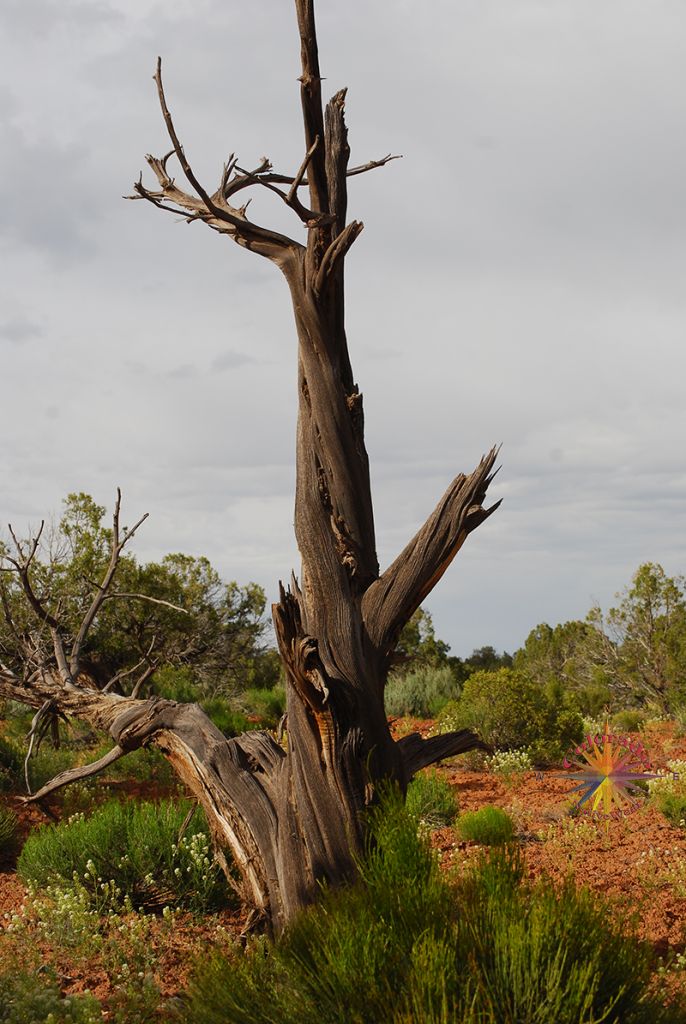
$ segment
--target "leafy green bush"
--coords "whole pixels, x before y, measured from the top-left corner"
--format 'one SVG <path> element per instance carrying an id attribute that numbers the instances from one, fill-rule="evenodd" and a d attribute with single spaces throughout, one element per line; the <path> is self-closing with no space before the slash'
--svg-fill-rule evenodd
<path id="1" fill-rule="evenodd" d="M 227 736 L 235 736 L 257 727 L 246 719 L 245 715 L 235 709 L 227 698 L 218 694 L 206 696 L 190 668 L 165 666 L 156 674 L 155 689 L 160 696 L 183 703 L 199 703 L 217 727 Z"/>
<path id="2" fill-rule="evenodd" d="M 67 887 L 78 882 L 94 894 L 129 895 L 135 907 L 161 908 L 165 905 L 178 905 L 199 913 L 222 906 L 226 899 L 226 882 L 211 852 L 210 839 L 201 809 L 197 809 L 181 841 L 177 838 L 191 805 L 186 801 L 174 805 L 170 800 L 157 804 L 112 800 L 93 813 L 89 820 L 82 814 L 75 815 L 67 822 L 42 827 L 28 839 L 18 860 L 18 874 L 40 887 L 56 882 Z"/>
<path id="3" fill-rule="evenodd" d="M 390 794 L 371 822 L 372 847 L 360 869 L 360 884 L 335 892 L 324 889 L 318 907 L 300 915 L 273 947 L 263 940 L 226 958 L 219 955 L 201 964 L 191 990 L 186 1019 L 194 1024 L 384 1024 L 513 1024 L 573 1024 L 603 1020 L 610 1024 L 675 1024 L 683 1020 L 684 1004 L 676 1001 L 666 1008 L 664 993 L 650 990 L 652 947 L 638 940 L 632 922 L 601 898 L 570 883 L 558 892 L 548 880 L 535 884 L 526 880 L 522 856 L 512 847 L 495 848 L 452 886 L 443 879 L 426 841 L 418 837 L 415 822 L 397 795 Z"/>
<path id="4" fill-rule="evenodd" d="M 17 846 L 19 837 L 17 819 L 12 809 L 0 807 L 0 854 L 12 853 Z"/>
<path id="5" fill-rule="evenodd" d="M 97 1024 L 103 1020 L 99 1004 L 95 998 L 89 995 L 62 997 L 56 978 L 42 974 L 12 971 L 0 973 L 0 1019 L 6 1024 Z"/>
<path id="6" fill-rule="evenodd" d="M 491 805 L 487 805 L 474 812 L 466 812 L 460 815 L 455 826 L 456 832 L 463 841 L 472 840 L 484 846 L 496 846 L 511 842 L 514 838 L 515 829 L 513 820 L 503 809 Z"/>
<path id="7" fill-rule="evenodd" d="M 530 747 L 533 761 L 550 758 L 559 758 L 570 745 L 579 741 L 583 734 L 583 723 L 579 713 L 572 703 L 553 699 L 542 689 L 520 672 L 509 668 L 502 668 L 493 672 L 480 671 L 472 674 L 465 682 L 460 700 L 447 704 L 438 720 L 438 731 L 446 732 L 463 728 L 472 728 L 489 744 L 502 750 Z"/>
<path id="8" fill-rule="evenodd" d="M 432 827 L 439 827 L 450 824 L 456 816 L 458 808 L 456 797 L 456 790 L 450 785 L 445 777 L 441 775 L 434 769 L 421 772 L 409 783 L 406 800 L 407 812 L 416 819 Z"/>
<path id="9" fill-rule="evenodd" d="M 441 667 L 423 666 L 405 674 L 392 674 L 387 682 L 385 694 L 385 708 L 388 715 L 399 717 L 409 716 L 420 718 L 436 717 L 449 701 L 457 699 L 460 694 L 460 686 L 449 667 Z"/>

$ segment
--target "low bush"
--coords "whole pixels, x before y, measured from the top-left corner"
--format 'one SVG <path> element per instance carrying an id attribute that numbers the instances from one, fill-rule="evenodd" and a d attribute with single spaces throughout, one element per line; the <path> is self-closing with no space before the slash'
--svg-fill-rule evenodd
<path id="1" fill-rule="evenodd" d="M 424 666 L 403 674 L 392 674 L 388 680 L 385 692 L 385 708 L 387 715 L 398 717 L 432 718 L 437 716 L 449 701 L 457 699 L 460 694 L 461 688 L 449 667 L 434 668 L 430 666 Z"/>
<path id="2" fill-rule="evenodd" d="M 520 853 L 511 847 L 498 847 L 452 884 L 443 879 L 427 842 L 418 836 L 414 821 L 397 796 L 389 795 L 371 823 L 371 847 L 360 869 L 360 883 L 338 892 L 324 890 L 318 906 L 300 915 L 273 947 L 263 939 L 227 958 L 219 955 L 199 965 L 185 1017 L 192 1024 L 363 1024 L 519 1024 L 574 1024 L 601 1020 L 609 1024 L 675 1024 L 683 1020 L 684 1006 L 677 1000 L 665 1007 L 665 994 L 650 988 L 652 948 L 637 938 L 633 922 L 601 898 L 570 883 L 556 891 L 550 881 L 528 882 Z"/>
<path id="3" fill-rule="evenodd" d="M 657 795 L 656 800 L 658 809 L 674 827 L 686 828 L 686 794 L 682 793 L 672 793 L 666 792 L 661 794 Z"/>
<path id="4" fill-rule="evenodd" d="M 23 753 L 20 745 L 12 739 L 0 735 L 0 791 L 10 789 L 22 780 L 23 776 L 25 753 Z"/>
<path id="5" fill-rule="evenodd" d="M 19 858 L 18 873 L 26 880 L 40 887 L 56 883 L 63 888 L 78 884 L 102 900 L 115 902 L 128 894 L 135 908 L 160 909 L 166 905 L 184 907 L 199 914 L 225 905 L 227 888 L 225 879 L 211 851 L 210 839 L 201 809 L 196 810 L 180 842 L 178 837 L 191 806 L 186 800 L 175 806 L 170 800 L 156 804 L 111 800 L 86 819 L 84 814 L 76 814 L 66 822 L 42 827 L 27 840 Z"/>
<path id="6" fill-rule="evenodd" d="M 285 712 L 286 702 L 286 690 L 277 686 L 272 688 L 255 688 L 246 690 L 242 699 L 248 713 L 259 716 L 262 727 L 275 728 Z"/>
<path id="7" fill-rule="evenodd" d="M 458 810 L 455 788 L 451 786 L 443 775 L 434 768 L 420 773 L 409 783 L 406 800 L 407 811 L 410 815 L 432 828 L 436 828 L 451 824 L 455 818 Z"/>
<path id="8" fill-rule="evenodd" d="M 487 805 L 474 812 L 466 812 L 460 815 L 456 823 L 455 829 L 459 837 L 464 841 L 472 840 L 484 846 L 496 846 L 510 842 L 514 839 L 515 827 L 513 819 L 501 808 L 491 805 Z"/>
<path id="9" fill-rule="evenodd" d="M 0 854 L 6 854 L 11 853 L 15 850 L 18 843 L 19 836 L 17 818 L 12 809 L 0 807 Z"/>
<path id="10" fill-rule="evenodd" d="M 646 719 L 644 712 L 638 709 L 626 709 L 618 712 L 612 716 L 612 720 L 614 729 L 624 732 L 634 732 L 638 731 L 644 727 Z"/>

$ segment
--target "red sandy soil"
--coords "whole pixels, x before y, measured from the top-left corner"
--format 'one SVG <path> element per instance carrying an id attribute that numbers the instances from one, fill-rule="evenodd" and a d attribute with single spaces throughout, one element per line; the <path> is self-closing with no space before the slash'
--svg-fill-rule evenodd
<path id="1" fill-rule="evenodd" d="M 564 768 L 547 768 L 541 781 L 530 771 L 517 784 L 508 789 L 498 777 L 487 772 L 465 770 L 458 759 L 442 769 L 457 792 L 460 811 L 475 810 L 487 803 L 503 807 L 513 815 L 530 879 L 545 873 L 559 882 L 571 871 L 577 883 L 602 893 L 614 900 L 614 913 L 626 918 L 638 913 L 641 934 L 654 945 L 656 957 L 685 950 L 686 897 L 676 897 L 660 879 L 654 885 L 636 870 L 641 855 L 651 851 L 665 866 L 675 854 L 686 860 L 686 831 L 673 827 L 654 807 L 643 808 L 621 821 L 593 823 L 563 844 L 540 841 L 539 831 L 561 833 L 569 802 L 566 795 L 573 785 L 569 780 L 554 778 Z M 217 923 L 231 936 L 237 937 L 246 918 L 239 912 L 225 912 L 209 924 L 180 913 L 172 925 L 158 917 L 153 926 L 149 947 L 155 963 L 154 976 L 164 999 L 178 999 L 188 982 L 194 956 L 221 943 Z M 58 970 L 64 994 L 88 991 L 106 1003 L 122 982 L 108 975 L 99 961 L 75 960 L 37 939 L 43 959 Z M 1 935 L 12 913 L 20 913 L 27 892 L 16 876 L 16 855 L 0 861 L 0 957 L 10 936 Z M 686 738 L 675 738 L 673 723 L 662 723 L 639 737 L 656 768 L 665 767 L 667 759 L 686 759 Z M 444 868 L 469 860 L 477 851 L 476 844 L 460 842 L 452 827 L 434 831 L 431 844 L 440 852 Z M 34 805 L 26 807 L 17 796 L 3 795 L 0 799 L 17 813 L 23 838 L 50 817 Z M 100 783 L 127 798 L 155 798 L 164 795 L 151 783 Z M 397 720 L 390 722 L 394 734 L 417 730 L 426 735 L 434 722 Z M 57 819 L 61 817 L 59 800 L 49 805 L 47 813 Z"/>

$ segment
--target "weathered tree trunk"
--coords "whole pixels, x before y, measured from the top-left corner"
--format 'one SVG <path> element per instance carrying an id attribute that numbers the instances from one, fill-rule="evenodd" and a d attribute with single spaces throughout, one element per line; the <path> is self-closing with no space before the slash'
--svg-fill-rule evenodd
<path id="1" fill-rule="evenodd" d="M 420 767 L 483 744 L 467 730 L 424 740 L 417 734 L 392 740 L 384 711 L 384 689 L 401 629 L 447 568 L 467 536 L 495 510 L 482 508 L 496 453 L 492 450 L 470 477 L 458 476 L 426 523 L 386 572 L 379 575 L 367 454 L 364 446 L 362 399 L 352 374 L 344 327 L 343 260 L 363 225 L 345 222 L 347 177 L 385 163 L 388 158 L 348 171 L 348 146 L 344 115 L 345 90 L 336 94 L 323 113 L 312 0 L 295 0 L 303 50 L 301 87 L 307 157 L 296 178 L 273 174 L 267 160 L 251 173 L 229 163 L 218 191 L 211 198 L 197 182 L 178 141 L 165 102 L 159 66 L 156 76 L 162 107 L 176 155 L 199 198 L 181 191 L 167 173 L 165 161 L 148 158 L 162 189 L 151 193 L 138 183 L 137 196 L 204 222 L 278 264 L 291 291 L 297 331 L 299 400 L 295 529 L 302 560 L 300 586 L 294 576 L 273 610 L 276 633 L 287 676 L 287 752 L 271 734 L 250 732 L 228 741 L 197 705 L 186 706 L 159 699 L 142 701 L 86 690 L 57 653 L 58 674 L 43 667 L 26 681 L 3 672 L 0 691 L 40 708 L 44 702 L 108 730 L 122 753 L 146 744 L 160 749 L 203 805 L 218 850 L 229 848 L 243 878 L 243 896 L 266 926 L 278 933 L 297 910 L 315 900 L 319 882 L 335 884 L 353 875 L 364 837 L 365 813 L 379 779 L 394 778 L 403 788 Z M 228 199 L 250 184 L 276 189 L 308 227 L 307 247 L 252 223 Z M 67 772 L 46 786 L 33 800 L 78 776 Z M 302 206 L 297 191 L 309 187 L 310 210 Z M 276 185 L 291 185 L 286 195 Z"/>

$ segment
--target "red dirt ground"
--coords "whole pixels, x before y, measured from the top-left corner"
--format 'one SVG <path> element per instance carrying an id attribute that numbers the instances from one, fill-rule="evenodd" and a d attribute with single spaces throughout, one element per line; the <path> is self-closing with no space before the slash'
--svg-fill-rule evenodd
<path id="1" fill-rule="evenodd" d="M 539 782 L 532 771 L 525 774 L 518 785 L 508 789 L 495 775 L 482 771 L 472 771 L 451 765 L 442 767 L 457 792 L 460 811 L 474 810 L 488 803 L 503 807 L 513 815 L 530 877 L 535 878 L 545 872 L 559 882 L 571 871 L 576 882 L 615 899 L 615 912 L 623 916 L 638 913 L 641 932 L 655 947 L 656 955 L 665 957 L 669 951 L 681 952 L 685 946 L 686 897 L 675 896 L 659 878 L 653 882 L 637 872 L 637 863 L 644 852 L 658 858 L 665 866 L 677 855 L 686 860 L 686 832 L 671 826 L 655 808 L 644 808 L 619 822 L 592 824 L 561 844 L 541 842 L 538 832 L 561 832 L 569 801 L 565 798 L 573 783 L 552 777 L 562 769 L 547 769 Z M 154 974 L 165 1000 L 177 998 L 186 986 L 192 965 L 189 948 L 197 953 L 218 943 L 217 922 L 230 934 L 237 937 L 246 918 L 238 912 L 225 912 L 216 923 L 202 924 L 185 915 L 179 915 L 172 926 L 158 917 L 152 928 L 150 950 L 155 960 Z M 87 989 L 101 1000 L 110 1000 L 117 987 L 116 979 L 108 975 L 97 959 L 91 961 L 75 960 L 50 948 L 46 941 L 37 941 L 44 959 L 59 970 L 64 993 L 77 993 Z M 13 913 L 20 913 L 27 892 L 16 876 L 16 856 L 0 859 L 0 955 L 9 936 L 1 936 Z M 686 738 L 675 738 L 672 723 L 662 723 L 639 737 L 656 767 L 665 767 L 667 759 L 686 759 Z M 440 851 L 444 867 L 472 858 L 477 844 L 460 842 L 451 827 L 433 832 L 432 845 Z M 23 838 L 50 817 L 36 806 L 25 807 L 17 796 L 4 794 L 0 799 L 17 813 Z M 116 792 L 126 790 L 126 798 L 154 798 L 164 795 L 151 783 L 100 783 Z M 433 722 L 398 720 L 391 722 L 392 732 L 401 733 L 417 730 L 426 735 Z M 56 819 L 61 816 L 57 800 L 48 809 Z"/>

